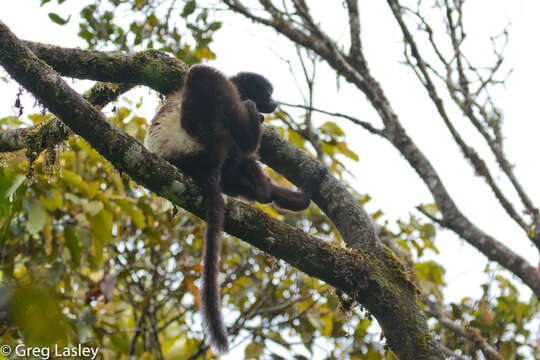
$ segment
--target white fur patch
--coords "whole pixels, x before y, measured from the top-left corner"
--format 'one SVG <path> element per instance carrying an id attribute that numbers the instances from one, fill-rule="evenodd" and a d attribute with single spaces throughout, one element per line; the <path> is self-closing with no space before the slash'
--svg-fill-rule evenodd
<path id="1" fill-rule="evenodd" d="M 180 104 L 179 99 L 170 97 L 166 101 L 171 101 L 174 106 L 169 106 L 172 104 L 163 105 L 156 115 L 153 119 L 145 139 L 145 145 L 149 150 L 163 158 L 168 159 L 175 158 L 184 155 L 193 154 L 204 149 L 198 141 L 191 136 L 181 127 L 180 120 Z"/>

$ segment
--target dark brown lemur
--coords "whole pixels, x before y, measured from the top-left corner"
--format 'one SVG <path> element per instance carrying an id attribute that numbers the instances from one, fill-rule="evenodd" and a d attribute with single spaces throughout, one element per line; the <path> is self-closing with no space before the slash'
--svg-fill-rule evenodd
<path id="1" fill-rule="evenodd" d="M 242 72 L 229 79 L 213 68 L 202 65 L 196 65 L 191 67 L 186 75 L 183 89 L 168 96 L 152 121 L 145 142 L 148 149 L 167 160 L 195 179 L 206 198 L 206 219 L 207 225 L 203 255 L 202 285 L 200 295 L 203 326 L 207 332 L 213 349 L 219 353 L 227 353 L 229 345 L 221 310 L 220 291 L 218 281 L 218 267 L 224 218 L 224 201 L 221 193 L 263 203 L 273 202 L 281 208 L 296 211 L 305 210 L 310 205 L 310 195 L 320 180 L 309 182 L 301 192 L 274 185 L 258 165 L 256 154 L 260 144 L 262 115 L 258 112 L 273 112 L 277 106 L 272 97 L 273 87 L 266 78 L 258 74 Z"/>

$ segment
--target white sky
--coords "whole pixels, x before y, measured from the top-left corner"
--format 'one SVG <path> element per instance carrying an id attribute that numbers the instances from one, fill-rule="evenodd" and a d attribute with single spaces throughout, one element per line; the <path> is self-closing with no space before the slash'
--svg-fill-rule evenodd
<path id="1" fill-rule="evenodd" d="M 459 207 L 473 222 L 534 264 L 538 263 L 538 255 L 520 229 L 508 218 L 483 182 L 463 159 L 423 90 L 409 70 L 400 64 L 402 50 L 399 31 L 385 3 L 372 1 L 368 6 L 360 4 L 363 43 L 370 67 L 384 89 L 400 119 L 416 143 L 433 163 Z M 508 20 L 512 21 L 510 42 L 506 54 L 507 64 L 515 69 L 504 88 L 495 94 L 505 115 L 504 129 L 507 154 L 516 167 L 516 174 L 536 204 L 540 204 L 540 174 L 538 168 L 538 146 L 536 141 L 540 132 L 540 121 L 537 109 L 533 107 L 538 97 L 540 50 L 538 44 L 540 3 L 536 0 L 506 1 L 474 1 L 466 16 L 466 24 L 477 24 L 468 31 L 472 48 L 478 50 L 475 56 L 482 59 L 489 43 L 487 36 L 497 34 Z M 407 220 L 410 213 L 417 214 L 413 208 L 421 203 L 432 203 L 432 197 L 413 170 L 388 143 L 340 120 L 336 120 L 346 129 L 348 144 L 361 157 L 358 163 L 347 162 L 356 178 L 351 180 L 357 190 L 374 198 L 367 206 L 369 211 L 382 209 L 391 224 L 397 219 Z M 274 83 L 276 99 L 292 103 L 302 103 L 299 93 L 286 65 L 279 57 L 289 58 L 297 65 L 293 51 L 288 40 L 276 36 L 274 31 L 253 25 L 248 21 L 235 17 L 217 34 L 213 47 L 219 58 L 210 64 L 229 74 L 249 70 L 266 74 Z M 479 296 L 479 286 L 485 279 L 484 269 L 487 259 L 449 231 L 438 233 L 436 245 L 444 256 L 433 257 L 447 268 L 447 300 L 457 301 L 464 296 Z M 52 7 L 40 9 L 34 0 L 4 1 L 0 18 L 20 38 L 63 46 L 85 46 L 77 37 L 76 20 L 65 28 L 52 24 L 46 16 Z M 379 126 L 380 122 L 373 110 L 366 104 L 365 97 L 342 79 L 337 90 L 335 75 L 324 63 L 318 69 L 315 107 L 350 114 Z M 332 36 L 342 39 L 348 38 L 340 1 L 313 2 L 316 17 Z M 18 86 L 0 83 L 0 112 L 2 116 L 16 113 L 12 108 Z M 467 140 L 476 145 L 479 136 L 467 131 Z M 24 103 L 27 114 L 32 112 L 32 100 L 28 99 Z M 453 119 L 458 124 L 465 124 L 455 111 Z M 320 123 L 331 119 L 323 116 L 315 118 Z M 482 142 L 481 154 L 488 154 Z M 495 170 L 498 179 L 504 179 L 501 173 Z M 296 65 L 297 77 L 301 80 L 300 70 Z M 87 84 L 78 88 L 85 89 Z"/>

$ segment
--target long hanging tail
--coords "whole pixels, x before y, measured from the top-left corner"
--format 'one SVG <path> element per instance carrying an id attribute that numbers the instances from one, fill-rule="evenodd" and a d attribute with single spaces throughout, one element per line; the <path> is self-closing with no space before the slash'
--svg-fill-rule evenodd
<path id="1" fill-rule="evenodd" d="M 229 348 L 228 338 L 221 311 L 220 287 L 218 281 L 219 271 L 218 267 L 221 248 L 221 233 L 223 229 L 225 205 L 221 192 L 221 170 L 228 152 L 231 136 L 223 123 L 227 112 L 239 102 L 238 96 L 233 85 L 219 71 L 204 65 L 193 65 L 186 76 L 182 93 L 181 120 L 182 127 L 196 136 L 206 149 L 198 155 L 199 163 L 192 170 L 192 174 L 203 188 L 206 198 L 206 219 L 207 225 L 203 252 L 202 283 L 200 291 L 200 307 L 204 330 L 208 337 L 213 350 L 218 353 L 226 353 Z"/>
<path id="2" fill-rule="evenodd" d="M 219 181 L 219 174 L 212 176 L 207 194 L 206 211 L 206 218 L 207 224 L 203 254 L 202 280 L 202 284 L 200 292 L 200 308 L 202 315 L 203 327 L 209 338 L 213 350 L 218 353 L 222 354 L 228 352 L 229 348 L 228 338 L 221 311 L 221 304 L 220 289 L 218 281 L 219 270 L 218 267 L 221 248 L 221 232 L 223 228 L 224 220 L 224 210 L 225 204 L 220 190 Z"/>

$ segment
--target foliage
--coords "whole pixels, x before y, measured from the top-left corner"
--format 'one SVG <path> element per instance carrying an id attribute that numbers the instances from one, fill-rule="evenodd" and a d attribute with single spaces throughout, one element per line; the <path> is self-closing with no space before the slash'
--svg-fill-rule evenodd
<path id="1" fill-rule="evenodd" d="M 530 301 L 521 301 L 519 292 L 515 285 L 499 273 L 501 269 L 486 267 L 485 272 L 490 275 L 489 281 L 482 285 L 483 294 L 479 301 L 467 296 L 457 303 L 444 304 L 444 291 L 445 284 L 444 277 L 445 269 L 433 260 L 423 260 L 428 249 L 438 254 L 434 241 L 436 237 L 436 232 L 433 224 L 421 222 L 412 215 L 408 223 L 397 221 L 399 231 L 394 233 L 386 226 L 381 227 L 381 231 L 388 236 L 397 240 L 396 244 L 407 253 L 409 258 L 414 259 L 414 276 L 427 296 L 436 302 L 443 312 L 451 321 L 461 325 L 469 331 L 478 333 L 497 349 L 505 359 L 521 360 L 529 358 L 528 354 L 536 358 L 540 352 L 539 344 L 534 343 L 535 332 L 531 330 L 532 326 L 538 319 L 539 303 L 535 296 L 531 295 Z M 478 354 L 478 347 L 475 343 L 457 335 L 436 323 L 433 329 L 440 337 L 442 342 L 449 348 L 460 351 L 464 354 Z M 435 206 L 431 204 L 424 207 L 428 208 Z"/>
<path id="2" fill-rule="evenodd" d="M 72 137 L 52 167 L 46 165 L 46 153 L 34 163 L 34 177 L 26 180 L 27 162 L 21 153 L 3 155 L 0 171 L 0 222 L 3 265 L 0 269 L 4 293 L 11 293 L 11 317 L 3 320 L 2 343 L 13 344 L 20 340 L 27 345 L 61 345 L 84 344 L 101 349 L 106 358 L 129 354 L 154 357 L 183 358 L 198 352 L 203 340 L 197 309 L 201 246 L 204 224 L 182 210 L 176 215 L 168 202 L 149 193 L 115 170 L 80 138 Z M 303 275 L 237 240 L 226 238 L 223 251 L 224 297 L 227 321 L 235 331 L 234 341 L 245 343 L 245 358 L 256 358 L 273 353 L 308 354 L 314 351 L 314 343 L 318 336 L 325 336 L 333 346 L 355 339 L 354 346 L 360 360 L 366 354 L 378 353 L 370 342 L 374 337 L 367 332 L 370 320 L 361 320 L 362 326 L 355 330 L 348 323 L 352 315 L 339 310 L 340 300 L 327 285 Z M 136 116 L 127 108 L 119 107 L 111 119 L 128 133 L 142 140 L 147 126 L 146 119 Z M 107 271 L 115 275 L 116 284 L 111 301 L 107 304 L 99 293 L 86 304 L 86 300 Z M 307 229 L 329 239 L 337 237 L 336 232 L 313 206 L 308 213 L 314 220 Z M 306 224 L 301 216 L 277 213 L 273 208 L 263 207 L 271 213 L 299 226 Z M 2 129 L 21 125 L 17 117 L 2 118 Z M 47 120 L 40 114 L 29 116 L 36 123 Z"/>
<path id="3" fill-rule="evenodd" d="M 11 318 L 3 320 L 4 334 L 0 341 L 11 345 L 20 340 L 27 345 L 82 344 L 99 348 L 106 358 L 129 354 L 144 357 L 184 358 L 199 352 L 204 338 L 197 311 L 201 244 L 204 224 L 182 210 L 176 215 L 168 202 L 151 194 L 117 172 L 80 138 L 72 137 L 52 168 L 45 163 L 46 153 L 36 161 L 34 178 L 25 179 L 28 164 L 21 153 L 3 155 L 0 171 L 0 240 L 3 262 L 1 273 L 4 292 L 13 293 Z M 270 258 L 237 240 L 226 238 L 223 252 L 223 280 L 226 319 L 234 330 L 234 343 L 242 342 L 246 359 L 269 358 L 312 357 L 323 336 L 328 358 L 383 359 L 385 353 L 370 318 L 358 306 L 347 312 L 340 299 L 328 286 Z M 534 301 L 528 304 L 519 301 L 515 287 L 501 277 L 496 277 L 503 296 L 489 296 L 489 285 L 482 300 L 478 302 L 468 299 L 449 307 L 447 314 L 457 321 L 475 327 L 494 343 L 501 344 L 504 353 L 513 354 L 519 346 L 533 346 L 525 343 L 529 333 L 526 327 L 538 306 Z M 398 222 L 399 232 L 391 234 L 393 239 L 416 260 L 415 273 L 423 288 L 438 299 L 442 298 L 444 270 L 433 261 L 421 261 L 427 250 L 437 251 L 434 244 L 436 235 L 433 225 L 411 218 L 409 222 Z M 314 206 L 307 213 L 310 223 L 297 215 L 279 213 L 268 207 L 262 208 L 328 240 L 339 239 L 338 233 Z M 148 122 L 120 106 L 111 119 L 129 133 L 142 141 Z M 117 279 L 112 299 L 108 304 L 100 294 L 87 305 L 84 300 L 109 268 Z M 435 325 L 435 331 L 457 347 L 469 351 L 471 344 Z M 20 126 L 20 121 L 15 116 L 2 119 L 2 128 Z M 31 115 L 35 123 L 43 121 L 43 115 Z M 358 196 L 360 202 L 369 201 L 369 197 Z M 374 216 L 384 215 L 379 210 Z M 384 225 L 382 230 L 391 233 Z"/>
<path id="4" fill-rule="evenodd" d="M 141 0 L 134 1 L 128 0 L 95 0 L 80 10 L 79 36 L 86 42 L 89 48 L 95 48 L 104 49 L 109 48 L 122 51 L 136 51 L 151 48 L 172 53 L 179 59 L 188 64 L 197 63 L 204 59 L 212 59 L 216 56 L 209 47 L 214 33 L 220 29 L 222 24 L 212 18 L 208 9 L 198 7 L 195 0 L 178 1 L 174 0 L 161 1 Z M 65 17 L 51 11 L 48 16 L 52 21 L 61 26 L 66 25 L 72 19 L 72 14 Z M 73 5 L 74 1 L 56 0 L 58 4 L 64 3 Z M 52 0 L 40 0 L 43 7 Z M 64 13 L 70 11 L 66 5 L 61 8 Z"/>

